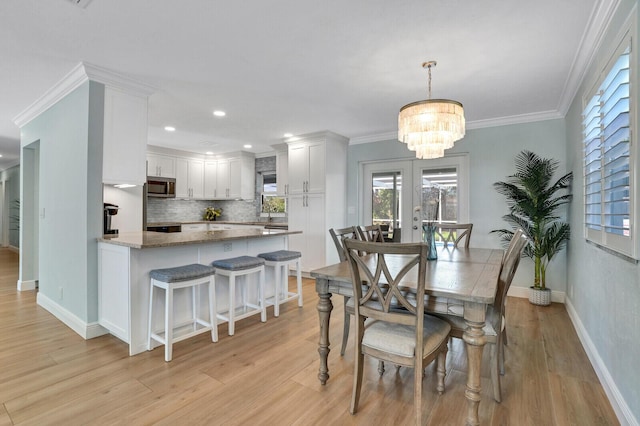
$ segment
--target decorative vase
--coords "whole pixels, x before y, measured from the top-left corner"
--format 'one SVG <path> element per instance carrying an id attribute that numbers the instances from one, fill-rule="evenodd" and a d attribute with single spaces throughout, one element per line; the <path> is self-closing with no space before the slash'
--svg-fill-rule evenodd
<path id="1" fill-rule="evenodd" d="M 547 288 L 544 289 L 532 287 L 530 287 L 529 300 L 532 304 L 540 306 L 549 306 L 551 303 L 551 290 Z"/>
<path id="2" fill-rule="evenodd" d="M 435 235 L 435 227 L 432 223 L 428 223 L 423 225 L 423 234 L 425 243 L 427 244 L 429 248 L 427 256 L 427 260 L 437 260 L 437 255 Z"/>

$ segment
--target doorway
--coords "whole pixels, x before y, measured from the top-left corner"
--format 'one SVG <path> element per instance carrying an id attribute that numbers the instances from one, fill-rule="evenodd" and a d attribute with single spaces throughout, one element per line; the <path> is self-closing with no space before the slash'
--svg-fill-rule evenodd
<path id="1" fill-rule="evenodd" d="M 19 276 L 17 287 L 19 291 L 36 289 L 39 275 L 39 220 L 40 216 L 39 197 L 39 168 L 40 142 L 36 141 L 22 148 L 21 168 L 20 209 L 20 261 Z"/>
<path id="2" fill-rule="evenodd" d="M 363 182 L 361 190 L 362 208 L 360 224 L 373 224 L 388 225 L 389 235 L 393 238 L 393 233 L 400 229 L 400 242 L 423 242 L 422 225 L 427 219 L 449 223 L 463 223 L 469 220 L 468 192 L 469 184 L 468 180 L 469 170 L 467 154 L 457 154 L 437 159 L 425 160 L 412 160 L 365 163 L 362 168 Z M 437 209 L 429 218 L 422 208 L 423 193 L 425 188 L 437 187 Z"/>

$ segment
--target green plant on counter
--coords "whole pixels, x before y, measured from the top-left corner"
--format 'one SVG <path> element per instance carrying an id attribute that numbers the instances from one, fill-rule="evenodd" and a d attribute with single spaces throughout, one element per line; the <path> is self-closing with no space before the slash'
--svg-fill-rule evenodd
<path id="1" fill-rule="evenodd" d="M 222 208 L 207 207 L 204 212 L 203 216 L 203 220 L 209 221 L 213 221 L 222 214 Z"/>

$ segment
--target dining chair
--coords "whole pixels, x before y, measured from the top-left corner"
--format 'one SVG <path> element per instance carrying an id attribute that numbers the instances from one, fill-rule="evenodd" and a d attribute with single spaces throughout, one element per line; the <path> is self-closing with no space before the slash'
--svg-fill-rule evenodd
<path id="1" fill-rule="evenodd" d="M 414 369 L 414 404 L 416 424 L 422 425 L 422 382 L 425 366 L 437 358 L 437 390 L 440 395 L 444 392 L 444 384 L 448 336 L 451 328 L 447 322 L 434 316 L 424 314 L 424 297 L 412 297 L 405 292 L 408 285 L 415 289 L 416 294 L 424 294 L 428 247 L 422 243 L 393 244 L 345 239 L 344 244 L 350 268 L 354 294 L 355 336 L 354 378 L 350 412 L 354 415 L 357 411 L 363 378 L 364 355 Z M 372 254 L 368 256 L 360 256 L 360 251 Z M 367 282 L 367 287 L 362 287 L 361 282 Z"/>
<path id="2" fill-rule="evenodd" d="M 347 260 L 347 256 L 343 244 L 344 239 L 349 238 L 359 239 L 359 234 L 355 226 L 349 226 L 349 227 L 338 229 L 331 228 L 329 232 L 335 245 L 339 258 L 340 262 L 343 262 Z M 353 303 L 349 303 L 350 297 L 345 295 L 343 298 L 344 306 L 343 336 L 340 355 L 344 356 L 348 340 L 350 325 L 350 321 L 351 315 L 354 315 Z"/>
<path id="3" fill-rule="evenodd" d="M 436 229 L 436 233 L 442 241 L 445 248 L 451 243 L 454 248 L 458 248 L 460 243 L 464 238 L 464 248 L 469 248 L 470 241 L 473 225 L 472 223 L 464 224 L 457 223 L 453 224 L 442 223 L 437 225 Z"/>
<path id="4" fill-rule="evenodd" d="M 495 402 L 501 402 L 501 391 L 500 374 L 504 375 L 504 351 L 503 342 L 505 318 L 505 304 L 508 291 L 520 261 L 523 250 L 529 240 L 520 229 L 515 232 L 510 244 L 503 257 L 498 278 L 496 297 L 493 305 L 489 306 L 486 313 L 486 323 L 484 330 L 487 343 L 492 344 L 490 364 L 491 377 Z M 451 314 L 434 314 L 448 322 L 451 326 L 450 336 L 462 339 L 467 326 L 460 311 L 460 316 Z"/>
<path id="5" fill-rule="evenodd" d="M 359 239 L 363 241 L 374 242 L 385 242 L 384 234 L 380 225 L 370 225 L 366 226 L 358 225 L 357 230 L 359 235 Z"/>

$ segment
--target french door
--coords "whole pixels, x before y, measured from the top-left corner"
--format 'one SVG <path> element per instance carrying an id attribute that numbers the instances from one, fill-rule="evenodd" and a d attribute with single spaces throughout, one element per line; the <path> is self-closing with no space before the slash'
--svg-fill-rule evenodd
<path id="1" fill-rule="evenodd" d="M 468 157 L 464 154 L 429 160 L 406 160 L 402 161 L 365 163 L 362 170 L 363 184 L 361 196 L 362 204 L 361 224 L 379 224 L 389 231 L 389 238 L 400 229 L 401 242 L 417 242 L 423 240 L 422 225 L 427 219 L 448 223 L 459 223 L 468 222 Z M 423 212 L 423 194 L 429 188 L 437 188 L 435 210 L 429 213 Z"/>

